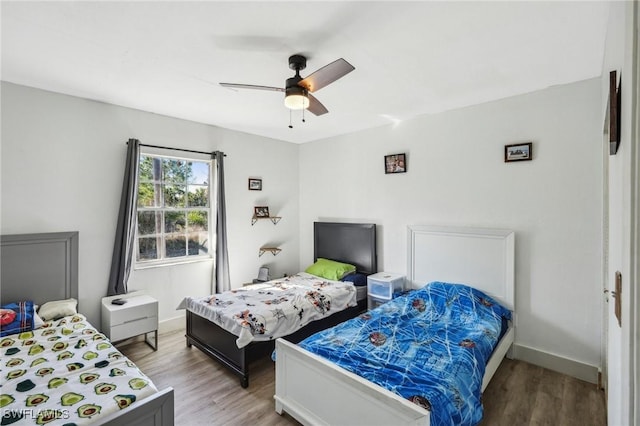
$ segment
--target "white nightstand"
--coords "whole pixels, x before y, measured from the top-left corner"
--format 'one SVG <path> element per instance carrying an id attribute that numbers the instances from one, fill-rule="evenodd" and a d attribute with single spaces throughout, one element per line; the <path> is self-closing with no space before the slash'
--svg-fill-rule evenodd
<path id="1" fill-rule="evenodd" d="M 403 291 L 404 287 L 405 275 L 385 272 L 378 272 L 378 273 L 367 276 L 368 309 L 370 310 L 393 299 L 394 293 Z"/>
<path id="2" fill-rule="evenodd" d="M 128 294 L 130 295 L 110 296 L 102 299 L 102 332 L 113 342 L 144 334 L 145 336 L 145 342 L 155 350 L 157 350 L 158 340 L 158 301 L 149 295 L 143 294 Z M 120 298 L 124 299 L 128 302 L 121 305 L 111 304 L 112 300 Z M 147 335 L 153 331 L 155 334 L 153 346 L 147 339 Z"/>

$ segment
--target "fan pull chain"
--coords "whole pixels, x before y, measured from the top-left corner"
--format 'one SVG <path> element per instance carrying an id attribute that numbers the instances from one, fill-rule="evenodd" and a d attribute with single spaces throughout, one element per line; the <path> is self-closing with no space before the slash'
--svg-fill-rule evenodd
<path id="1" fill-rule="evenodd" d="M 292 111 L 291 109 L 289 110 L 290 114 L 290 119 L 289 126 L 287 126 L 291 129 L 293 128 L 292 123 Z"/>
<path id="2" fill-rule="evenodd" d="M 302 108 L 302 121 L 303 123 L 307 122 L 305 120 L 305 112 L 306 108 Z"/>

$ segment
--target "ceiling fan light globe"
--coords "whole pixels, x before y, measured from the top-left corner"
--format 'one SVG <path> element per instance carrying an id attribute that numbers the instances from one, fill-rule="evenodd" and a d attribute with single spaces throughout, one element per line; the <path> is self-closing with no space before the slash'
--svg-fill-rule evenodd
<path id="1" fill-rule="evenodd" d="M 287 108 L 294 110 L 306 109 L 309 105 L 309 98 L 302 94 L 295 94 L 293 95 L 289 95 L 285 97 L 284 103 Z"/>
<path id="2" fill-rule="evenodd" d="M 307 94 L 307 90 L 303 87 L 297 84 L 301 77 L 297 76 L 291 78 L 287 80 L 285 91 L 285 98 L 284 102 L 286 107 L 293 110 L 297 110 L 304 109 L 308 108 L 310 101 Z"/>

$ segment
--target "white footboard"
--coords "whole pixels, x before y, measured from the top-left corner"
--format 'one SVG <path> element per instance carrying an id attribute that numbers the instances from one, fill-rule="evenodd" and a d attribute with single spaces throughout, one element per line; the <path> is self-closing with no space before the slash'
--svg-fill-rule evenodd
<path id="1" fill-rule="evenodd" d="M 276 384 L 275 401 L 276 411 L 280 414 L 285 411 L 305 425 L 429 425 L 429 412 L 399 396 L 283 339 L 277 339 L 276 344 Z M 484 390 L 514 341 L 514 330 L 511 326 L 497 346 L 486 367 L 482 388 Z"/>
<path id="2" fill-rule="evenodd" d="M 399 396 L 335 365 L 283 339 L 277 339 L 276 344 L 276 388 L 275 397 L 276 410 L 280 415 L 284 410 L 297 420 L 306 425 L 376 425 L 387 426 L 391 424 L 398 425 L 429 425 L 429 412 Z"/>
<path id="3" fill-rule="evenodd" d="M 167 388 L 158 392 L 119 412 L 110 415 L 104 418 L 99 418 L 95 424 L 109 426 L 174 426 L 174 392 L 173 388 Z"/>

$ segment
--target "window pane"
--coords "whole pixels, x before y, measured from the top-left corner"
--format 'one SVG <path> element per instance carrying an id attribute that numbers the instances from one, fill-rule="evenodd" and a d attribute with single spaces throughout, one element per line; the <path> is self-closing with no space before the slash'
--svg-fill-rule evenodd
<path id="1" fill-rule="evenodd" d="M 190 172 L 188 178 L 189 183 L 204 185 L 208 185 L 210 175 L 209 172 L 209 163 L 201 162 L 190 162 Z"/>
<path id="2" fill-rule="evenodd" d="M 151 183 L 139 183 L 138 188 L 138 207 L 155 207 L 159 205 L 156 202 L 156 195 L 154 189 L 155 185 Z"/>
<path id="3" fill-rule="evenodd" d="M 189 185 L 188 190 L 188 207 L 208 207 L 208 203 L 209 195 L 208 186 L 193 185 Z"/>
<path id="4" fill-rule="evenodd" d="M 165 182 L 178 183 L 186 182 L 187 178 L 190 173 L 190 169 L 189 162 L 184 160 L 172 159 L 163 159 L 163 179 Z"/>
<path id="5" fill-rule="evenodd" d="M 156 238 L 155 237 L 151 238 L 139 238 L 138 242 L 139 250 L 138 257 L 137 255 L 138 260 L 154 260 L 158 258 L 157 248 L 156 243 Z"/>
<path id="6" fill-rule="evenodd" d="M 165 198 L 164 203 L 165 207 L 185 207 L 185 197 L 186 187 L 183 185 L 164 185 L 164 196 Z"/>
<path id="7" fill-rule="evenodd" d="M 208 233 L 200 232 L 193 232 L 189 234 L 189 251 L 188 255 L 192 256 L 195 255 L 205 255 L 209 253 Z"/>
<path id="8" fill-rule="evenodd" d="M 152 211 L 142 211 L 138 213 L 138 234 L 142 236 L 156 234 L 156 217 L 157 213 Z"/>
<path id="9" fill-rule="evenodd" d="M 165 243 L 166 257 L 170 258 L 177 257 L 182 257 L 186 256 L 186 237 L 182 236 L 167 236 L 165 239 Z"/>
<path id="10" fill-rule="evenodd" d="M 165 233 L 180 233 L 184 232 L 186 224 L 186 211 L 165 211 Z"/>
<path id="11" fill-rule="evenodd" d="M 154 159 L 151 157 L 140 155 L 139 162 L 139 171 L 138 176 L 140 181 L 153 181 L 153 163 Z"/>
<path id="12" fill-rule="evenodd" d="M 188 216 L 188 222 L 189 226 L 188 227 L 187 232 L 202 231 L 208 231 L 208 211 L 198 210 L 196 211 L 189 211 Z"/>

